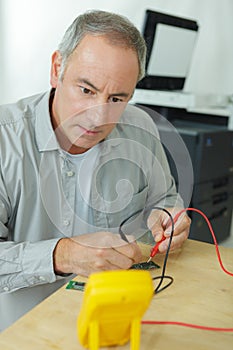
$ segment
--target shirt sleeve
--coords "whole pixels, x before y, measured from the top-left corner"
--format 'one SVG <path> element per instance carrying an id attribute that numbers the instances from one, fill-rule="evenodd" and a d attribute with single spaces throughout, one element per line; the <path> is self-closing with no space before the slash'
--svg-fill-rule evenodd
<path id="1" fill-rule="evenodd" d="M 53 251 L 59 239 L 52 239 L 33 243 L 29 242 L 14 243 L 16 242 L 0 242 L 0 293 L 8 292 L 12 292 L 18 289 L 40 284 L 51 283 L 58 279 L 54 272 L 53 265 Z"/>
<path id="2" fill-rule="evenodd" d="M 11 235 L 7 226 L 8 221 L 11 214 L 11 208 L 3 183 L 0 177 L 0 256 L 0 293 L 8 292 L 12 292 L 18 289 L 40 284 L 51 283 L 60 278 L 55 275 L 53 265 L 53 252 L 59 238 L 34 242 L 14 242 L 9 240 Z"/>
<path id="3" fill-rule="evenodd" d="M 61 278 L 54 273 L 53 260 L 53 252 L 56 245 L 60 238 L 55 238 L 33 242 L 25 241 L 17 242 L 13 241 L 13 232 L 11 229 L 9 221 L 14 215 L 1 172 L 0 175 L 0 293 L 7 293 L 15 291 L 22 288 L 29 287 L 40 284 L 51 283 Z M 24 236 L 22 231 L 22 237 Z"/>

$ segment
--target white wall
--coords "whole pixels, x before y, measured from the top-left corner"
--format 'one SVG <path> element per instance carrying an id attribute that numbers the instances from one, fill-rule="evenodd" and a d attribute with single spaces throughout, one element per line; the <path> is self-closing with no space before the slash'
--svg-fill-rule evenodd
<path id="1" fill-rule="evenodd" d="M 233 25 L 233 0 L 120 0 L 114 1 L 110 4 L 110 0 L 88 0 L 84 1 L 78 0 L 42 0 L 38 1 L 26 0 L 0 0 L 0 103 L 11 102 L 25 96 L 49 89 L 49 81 L 50 59 L 52 53 L 56 48 L 66 28 L 77 15 L 85 10 L 95 8 L 113 11 L 125 15 L 141 30 L 146 8 L 198 20 L 200 28 L 200 34 L 193 59 L 193 63 L 184 90 L 196 93 L 233 94 L 233 47 L 232 43 Z"/>

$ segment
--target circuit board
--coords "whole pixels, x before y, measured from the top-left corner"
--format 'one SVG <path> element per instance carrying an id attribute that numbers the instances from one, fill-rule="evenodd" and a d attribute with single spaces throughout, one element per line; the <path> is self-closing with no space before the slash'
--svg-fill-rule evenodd
<path id="1" fill-rule="evenodd" d="M 130 269 L 141 270 L 146 270 L 157 269 L 161 267 L 152 261 L 149 262 L 144 262 L 132 265 Z M 75 290 L 84 291 L 85 283 L 85 282 L 74 281 L 72 280 L 67 284 L 66 289 Z"/>
<path id="2" fill-rule="evenodd" d="M 132 265 L 130 269 L 144 270 L 148 270 L 160 268 L 160 266 L 152 261 L 148 262 L 144 262 Z"/>
<path id="3" fill-rule="evenodd" d="M 83 291 L 85 286 L 85 282 L 74 281 L 72 280 L 70 281 L 69 282 L 66 287 L 66 289 L 70 289 Z"/>

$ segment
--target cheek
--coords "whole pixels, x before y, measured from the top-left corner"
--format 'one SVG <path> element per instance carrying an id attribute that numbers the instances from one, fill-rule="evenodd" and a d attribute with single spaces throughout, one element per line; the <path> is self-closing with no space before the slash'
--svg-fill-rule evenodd
<path id="1" fill-rule="evenodd" d="M 117 124 L 112 124 L 110 125 L 106 125 L 104 128 L 104 132 L 105 136 L 109 135 L 115 127 L 116 125 Z"/>
<path id="2" fill-rule="evenodd" d="M 64 88 L 59 90 L 58 94 L 58 98 L 59 104 L 58 103 L 59 111 L 59 112 L 63 121 L 79 113 L 82 108 L 82 104 L 80 104 L 80 100 L 76 97 L 72 89 L 64 89 Z"/>
<path id="3" fill-rule="evenodd" d="M 87 96 L 83 96 L 79 89 L 76 88 L 78 87 L 69 87 L 63 94 L 63 101 L 64 107 L 68 112 L 69 110 L 69 116 L 82 115 L 85 111 L 90 109 L 95 106 L 95 101 L 92 100 L 87 98 Z"/>

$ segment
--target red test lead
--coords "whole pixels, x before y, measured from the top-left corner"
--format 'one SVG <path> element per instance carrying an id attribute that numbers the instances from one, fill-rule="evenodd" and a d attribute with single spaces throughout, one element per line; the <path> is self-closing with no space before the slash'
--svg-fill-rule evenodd
<path id="1" fill-rule="evenodd" d="M 152 259 L 157 253 L 158 252 L 160 243 L 166 239 L 166 238 L 164 235 L 160 241 L 156 243 L 156 245 L 152 248 L 150 256 L 147 262 L 148 264 Z M 176 222 L 182 213 L 184 213 L 187 209 L 187 208 L 182 210 L 176 214 L 173 220 L 174 223 L 176 223 Z"/>
<path id="2" fill-rule="evenodd" d="M 152 248 L 150 256 L 147 262 L 148 264 L 156 254 L 158 251 L 160 243 L 166 239 L 166 238 L 164 235 L 160 241 L 156 243 L 156 245 Z"/>

